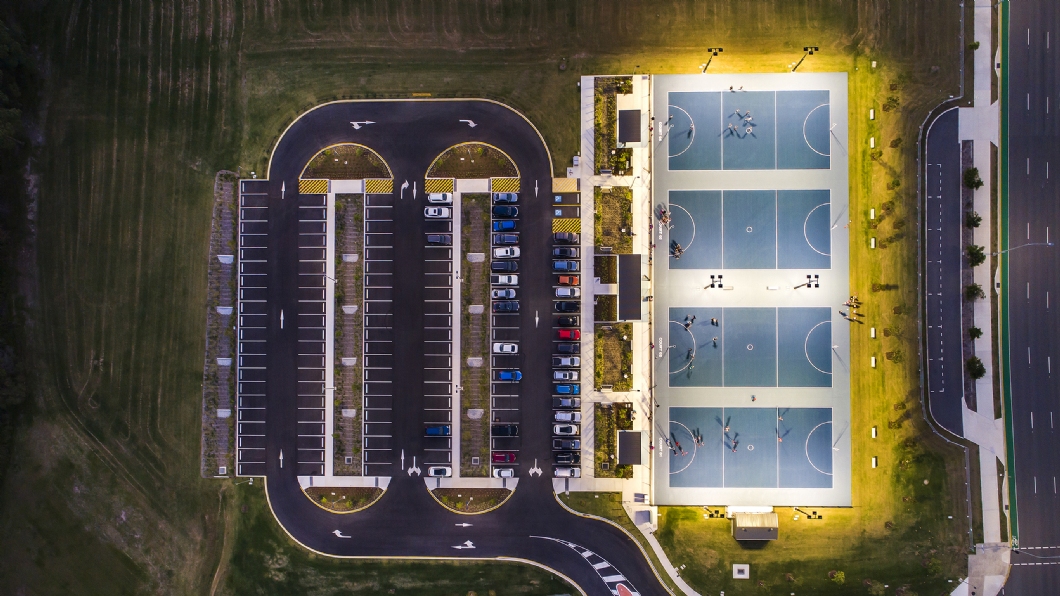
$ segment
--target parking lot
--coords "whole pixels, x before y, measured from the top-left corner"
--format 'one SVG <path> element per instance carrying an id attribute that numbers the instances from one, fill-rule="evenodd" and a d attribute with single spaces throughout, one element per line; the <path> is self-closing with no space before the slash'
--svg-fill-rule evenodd
<path id="1" fill-rule="evenodd" d="M 395 463 L 393 432 L 394 377 L 393 364 L 394 343 L 393 320 L 393 287 L 394 283 L 393 258 L 394 228 L 392 195 L 367 195 L 365 199 L 365 230 L 364 367 L 364 426 L 363 433 L 364 475 L 382 474 L 385 468 Z"/>

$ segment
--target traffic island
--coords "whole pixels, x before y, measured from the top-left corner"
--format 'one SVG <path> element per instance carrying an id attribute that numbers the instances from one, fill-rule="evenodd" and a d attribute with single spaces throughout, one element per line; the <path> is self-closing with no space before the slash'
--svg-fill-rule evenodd
<path id="1" fill-rule="evenodd" d="M 428 170 L 426 178 L 444 178 L 477 179 L 519 177 L 518 168 L 507 154 L 494 146 L 483 143 L 463 143 L 451 147 L 436 158 Z"/>
<path id="2" fill-rule="evenodd" d="M 364 510 L 377 502 L 385 492 L 382 488 L 374 487 L 308 487 L 303 489 L 304 494 L 315 504 L 325 510 L 336 513 L 352 513 Z"/>
<path id="3" fill-rule="evenodd" d="M 452 512 L 464 514 L 479 514 L 495 510 L 505 503 L 515 491 L 499 488 L 439 488 L 429 491 L 432 497 L 441 505 Z"/>

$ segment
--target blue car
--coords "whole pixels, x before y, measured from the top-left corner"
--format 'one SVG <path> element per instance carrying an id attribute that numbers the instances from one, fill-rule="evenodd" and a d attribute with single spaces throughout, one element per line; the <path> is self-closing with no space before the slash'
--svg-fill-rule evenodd
<path id="1" fill-rule="evenodd" d="M 497 379 L 500 381 L 512 381 L 516 382 L 521 380 L 522 376 L 521 372 L 518 370 L 500 370 L 497 374 Z"/>
<path id="2" fill-rule="evenodd" d="M 502 220 L 500 221 L 494 221 L 492 225 L 492 229 L 494 232 L 513 231 L 516 229 L 517 222 L 510 220 Z"/>
<path id="3" fill-rule="evenodd" d="M 426 427 L 425 432 L 425 436 L 451 436 L 451 426 L 447 425 L 432 425 Z"/>
<path id="4" fill-rule="evenodd" d="M 566 260 L 554 260 L 552 266 L 553 271 L 560 272 L 576 272 L 580 270 L 580 265 L 578 261 Z"/>
<path id="5" fill-rule="evenodd" d="M 580 395 L 580 384 L 559 384 L 555 386 L 555 393 L 562 395 Z"/>

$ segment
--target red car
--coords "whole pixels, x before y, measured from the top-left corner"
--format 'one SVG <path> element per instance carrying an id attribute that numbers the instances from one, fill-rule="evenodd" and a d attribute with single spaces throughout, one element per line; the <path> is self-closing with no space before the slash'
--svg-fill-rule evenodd
<path id="1" fill-rule="evenodd" d="M 559 285 L 570 286 L 579 286 L 580 281 L 578 276 L 571 276 L 563 275 L 558 277 L 558 281 Z"/>
<path id="2" fill-rule="evenodd" d="M 495 464 L 514 463 L 516 460 L 516 452 L 510 452 L 498 451 L 492 453 L 492 462 Z"/>
<path id="3" fill-rule="evenodd" d="M 561 340 L 577 341 L 580 340 L 580 330 L 574 329 L 561 329 L 557 331 L 558 339 Z"/>

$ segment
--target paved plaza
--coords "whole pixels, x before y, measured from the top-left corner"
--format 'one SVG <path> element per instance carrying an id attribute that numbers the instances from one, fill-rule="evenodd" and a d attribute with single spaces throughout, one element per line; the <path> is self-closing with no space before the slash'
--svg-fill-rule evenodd
<path id="1" fill-rule="evenodd" d="M 814 74 L 657 76 L 653 78 L 653 132 L 654 386 L 658 406 L 655 421 L 655 501 L 664 504 L 770 506 L 850 506 L 850 325 L 850 310 L 848 232 L 847 84 L 845 73 Z"/>

